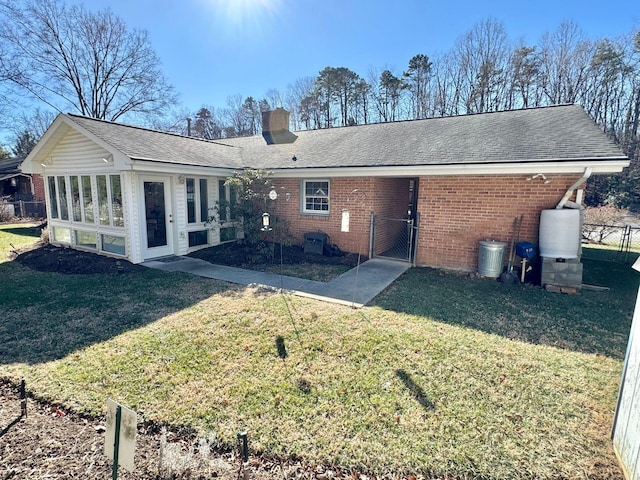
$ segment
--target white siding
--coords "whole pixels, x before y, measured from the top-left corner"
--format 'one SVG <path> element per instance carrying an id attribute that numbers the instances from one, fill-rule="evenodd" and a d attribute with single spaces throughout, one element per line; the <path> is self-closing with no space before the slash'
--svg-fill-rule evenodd
<path id="1" fill-rule="evenodd" d="M 614 449 L 619 458 L 628 479 L 635 480 L 640 479 L 640 291 L 636 303 L 628 345 L 613 429 L 613 439 Z M 636 262 L 634 268 L 638 269 L 640 262 Z"/>
<path id="2" fill-rule="evenodd" d="M 126 213 L 125 225 L 128 239 L 127 245 L 129 258 L 132 263 L 139 263 L 143 261 L 142 252 L 142 245 L 140 215 L 139 195 L 137 177 L 135 173 L 131 172 L 124 172 L 122 176 L 123 186 L 123 206 Z"/>
<path id="3" fill-rule="evenodd" d="M 174 216 L 175 227 L 177 232 L 176 255 L 185 255 L 188 251 L 188 236 L 186 232 L 187 224 L 186 190 L 186 183 L 180 183 L 176 177 L 175 182 L 176 187 L 174 193 L 175 205 Z"/>
<path id="4" fill-rule="evenodd" d="M 216 177 L 210 179 L 209 184 L 210 189 L 209 192 L 209 199 L 211 207 L 215 207 L 219 199 L 219 181 L 222 178 Z M 220 231 L 218 222 L 213 222 L 210 226 L 211 230 L 209 236 L 210 243 L 213 245 L 220 245 Z M 211 211 L 211 216 L 216 216 L 217 213 L 215 209 Z"/>
<path id="5" fill-rule="evenodd" d="M 63 172 L 72 174 L 91 173 L 113 173 L 113 163 L 105 163 L 102 158 L 109 158 L 109 153 L 104 149 L 86 137 L 74 130 L 72 130 L 65 135 L 53 151 L 50 156 L 51 165 L 46 167 L 46 174 L 62 174 Z"/>

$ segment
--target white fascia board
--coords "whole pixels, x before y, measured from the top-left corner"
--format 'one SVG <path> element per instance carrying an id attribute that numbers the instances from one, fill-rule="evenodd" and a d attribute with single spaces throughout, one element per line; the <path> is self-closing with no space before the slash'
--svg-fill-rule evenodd
<path id="1" fill-rule="evenodd" d="M 164 173 L 174 175 L 183 175 L 227 177 L 238 171 L 243 171 L 244 169 L 238 169 L 215 167 L 199 166 L 171 163 L 162 162 L 150 160 L 145 160 L 135 159 L 127 169 L 138 172 L 151 173 Z"/>
<path id="2" fill-rule="evenodd" d="M 537 162 L 523 163 L 477 164 L 402 166 L 368 167 L 345 167 L 290 169 L 275 169 L 271 170 L 273 178 L 303 178 L 320 176 L 333 178 L 340 177 L 363 177 L 367 176 L 384 177 L 409 177 L 432 176 L 467 175 L 529 175 L 538 173 L 551 174 L 583 174 L 586 168 L 591 168 L 593 174 L 607 174 L 621 172 L 624 168 L 629 166 L 629 160 L 616 159 L 609 160 Z"/>

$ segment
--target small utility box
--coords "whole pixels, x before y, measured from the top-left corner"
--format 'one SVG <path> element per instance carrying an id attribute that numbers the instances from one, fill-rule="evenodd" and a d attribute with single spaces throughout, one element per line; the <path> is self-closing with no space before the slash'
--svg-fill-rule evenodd
<path id="1" fill-rule="evenodd" d="M 311 253 L 323 255 L 324 249 L 327 242 L 328 235 L 322 232 L 315 232 L 311 233 L 306 233 L 304 236 L 304 254 Z"/>

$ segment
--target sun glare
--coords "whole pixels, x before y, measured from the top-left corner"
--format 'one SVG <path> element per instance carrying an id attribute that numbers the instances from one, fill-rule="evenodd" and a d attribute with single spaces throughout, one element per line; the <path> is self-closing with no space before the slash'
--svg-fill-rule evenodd
<path id="1" fill-rule="evenodd" d="M 208 0 L 206 3 L 213 7 L 213 13 L 218 17 L 217 20 L 224 23 L 229 28 L 242 31 L 245 33 L 252 31 L 256 32 L 265 31 L 275 20 L 283 0 Z"/>

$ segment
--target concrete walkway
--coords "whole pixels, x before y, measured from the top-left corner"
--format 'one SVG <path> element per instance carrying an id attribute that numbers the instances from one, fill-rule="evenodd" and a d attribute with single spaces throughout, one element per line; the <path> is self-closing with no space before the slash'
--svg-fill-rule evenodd
<path id="1" fill-rule="evenodd" d="M 320 282 L 281 275 L 212 264 L 203 260 L 187 257 L 180 257 L 175 256 L 148 261 L 141 264 L 147 267 L 165 271 L 182 272 L 243 285 L 262 285 L 278 289 L 282 289 L 298 295 L 351 306 L 359 308 L 367 304 L 394 281 L 412 265 L 408 263 L 394 260 L 377 258 L 371 259 L 352 269 L 329 282 Z"/>

